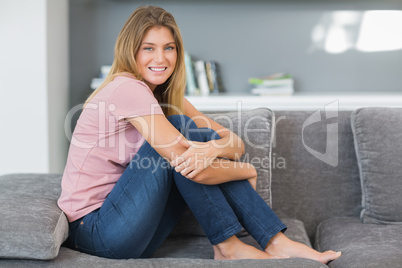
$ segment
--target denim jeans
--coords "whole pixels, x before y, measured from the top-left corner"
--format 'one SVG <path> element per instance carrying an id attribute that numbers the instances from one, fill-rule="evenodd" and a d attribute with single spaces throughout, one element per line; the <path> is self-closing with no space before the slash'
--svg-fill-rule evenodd
<path id="1" fill-rule="evenodd" d="M 161 245 L 179 220 L 182 213 L 187 204 L 204 230 L 211 244 L 215 245 L 220 243 L 239 232 L 242 226 L 255 238 L 263 249 L 272 237 L 280 231 L 284 231 L 286 227 L 251 186 L 247 180 L 229 182 L 217 185 L 203 185 L 186 178 L 179 173 L 145 141 L 100 208 L 90 213 L 78 220 L 70 223 L 70 235 L 65 244 L 69 247 L 93 255 L 110 258 L 145 258 L 151 256 L 156 249 Z M 216 132 L 207 128 L 197 128 L 196 124 L 189 118 L 185 116 L 174 115 L 167 118 L 187 139 L 194 141 L 207 141 L 220 138 Z"/>

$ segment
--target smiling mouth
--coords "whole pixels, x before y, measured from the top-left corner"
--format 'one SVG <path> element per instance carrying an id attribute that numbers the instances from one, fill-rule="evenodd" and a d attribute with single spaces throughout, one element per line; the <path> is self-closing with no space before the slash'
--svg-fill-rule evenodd
<path id="1" fill-rule="evenodd" d="M 159 72 L 164 71 L 168 68 L 166 67 L 158 67 L 160 68 L 154 67 L 147 67 L 152 71 Z"/>

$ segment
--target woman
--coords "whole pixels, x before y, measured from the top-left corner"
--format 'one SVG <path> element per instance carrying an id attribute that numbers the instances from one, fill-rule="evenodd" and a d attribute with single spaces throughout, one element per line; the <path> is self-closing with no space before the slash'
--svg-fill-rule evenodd
<path id="1" fill-rule="evenodd" d="M 70 247 L 86 253 L 109 258 L 134 258 L 149 257 L 162 243 L 176 224 L 187 202 L 190 208 L 203 228 L 214 249 L 215 259 L 263 259 L 293 257 L 311 258 L 325 263 L 341 255 L 332 251 L 320 253 L 299 243 L 289 240 L 282 232 L 287 228 L 254 190 L 257 177 L 255 168 L 251 164 L 237 165 L 233 160 L 244 153 L 244 144 L 237 135 L 202 114 L 184 98 L 185 78 L 184 53 L 180 32 L 172 15 L 161 8 L 144 5 L 135 10 L 124 25 L 117 39 L 115 50 L 115 58 L 109 75 L 101 86 L 87 100 L 74 132 L 62 183 L 62 192 L 58 203 L 68 217 L 70 224 L 70 234 L 66 244 Z M 259 243 L 263 250 L 242 243 L 235 235 L 241 228 L 242 224 Z"/>

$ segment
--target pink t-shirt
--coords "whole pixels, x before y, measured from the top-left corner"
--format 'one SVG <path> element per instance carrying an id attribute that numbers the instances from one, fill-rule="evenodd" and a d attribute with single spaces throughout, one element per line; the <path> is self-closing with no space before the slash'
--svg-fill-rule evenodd
<path id="1" fill-rule="evenodd" d="M 97 93 L 93 99 L 86 105 L 78 121 L 72 137 L 67 161 L 62 180 L 62 192 L 57 204 L 64 211 L 70 222 L 77 220 L 92 211 L 100 207 L 144 141 L 143 137 L 133 125 L 124 119 L 153 114 L 163 114 L 162 110 L 149 87 L 144 83 L 131 77 L 119 76 Z"/>

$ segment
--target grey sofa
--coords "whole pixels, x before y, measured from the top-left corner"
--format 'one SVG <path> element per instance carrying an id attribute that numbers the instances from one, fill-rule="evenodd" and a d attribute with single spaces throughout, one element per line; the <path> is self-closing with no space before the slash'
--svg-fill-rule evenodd
<path id="1" fill-rule="evenodd" d="M 355 111 L 318 112 L 314 111 L 273 111 L 262 109 L 239 113 L 209 115 L 242 136 L 246 143 L 247 158 L 242 160 L 268 159 L 268 164 L 255 163 L 259 175 L 257 191 L 282 219 L 289 229 L 284 234 L 295 240 L 322 251 L 332 249 L 344 253 L 340 258 L 329 263 L 329 267 L 402 267 L 402 109 L 368 108 Z M 212 248 L 203 234 L 203 230 L 194 219 L 190 211 L 186 211 L 179 223 L 165 242 L 150 259 L 113 260 L 95 257 L 60 246 L 68 234 L 67 220 L 56 204 L 60 191 L 61 174 L 11 174 L 0 177 L 0 267 L 191 267 L 328 267 L 320 262 L 305 259 L 214 261 Z M 244 241 L 258 247 L 257 243 L 243 230 L 238 236 Z"/>

